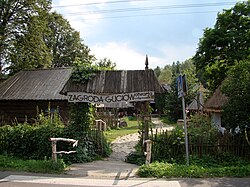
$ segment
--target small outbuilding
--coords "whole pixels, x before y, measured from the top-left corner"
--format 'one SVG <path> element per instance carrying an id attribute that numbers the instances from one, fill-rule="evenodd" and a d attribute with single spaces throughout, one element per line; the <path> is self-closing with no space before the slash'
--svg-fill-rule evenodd
<path id="1" fill-rule="evenodd" d="M 221 86 L 219 86 L 215 91 L 212 96 L 208 99 L 204 105 L 204 112 L 206 112 L 210 114 L 212 118 L 212 122 L 219 128 L 221 128 L 221 121 L 222 111 L 222 106 L 224 105 L 228 98 L 223 94 L 221 90 Z"/>
<path id="2" fill-rule="evenodd" d="M 21 71 L 16 74 L 0 84 L 0 124 L 9 124 L 13 122 L 23 122 L 27 120 L 31 121 L 37 117 L 38 108 L 40 112 L 41 110 L 45 113 L 48 112 L 48 107 L 50 104 L 50 111 L 53 112 L 59 110 L 60 117 L 63 121 L 67 121 L 69 117 L 69 106 L 68 101 L 66 96 L 59 94 L 63 87 L 70 77 L 72 72 L 72 68 L 55 68 L 53 69 L 48 69 L 26 70 Z"/>

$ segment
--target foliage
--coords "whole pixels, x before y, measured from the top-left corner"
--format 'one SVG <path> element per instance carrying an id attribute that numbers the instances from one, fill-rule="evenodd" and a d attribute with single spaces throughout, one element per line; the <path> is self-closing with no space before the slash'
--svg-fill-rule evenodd
<path id="1" fill-rule="evenodd" d="M 161 122 L 168 125 L 177 126 L 177 124 L 172 122 L 172 121 L 169 120 L 167 116 L 161 116 L 160 118 Z"/>
<path id="2" fill-rule="evenodd" d="M 84 64 L 91 64 L 95 59 L 94 55 L 90 55 L 90 49 L 83 42 L 80 38 L 80 33 L 73 29 L 67 20 L 62 17 L 63 16 L 55 12 L 53 12 L 49 14 L 48 21 L 48 25 L 49 31 L 45 36 L 45 42 L 48 48 L 50 49 L 51 55 L 53 57 L 52 62 L 52 67 L 62 67 L 73 66 L 73 63 L 77 60 Z"/>
<path id="3" fill-rule="evenodd" d="M 53 160 L 23 160 L 7 155 L 9 156 L 4 155 L 0 155 L 0 170 L 4 171 L 5 170 L 11 170 L 20 171 L 33 172 L 38 173 L 36 172 L 43 173 L 62 173 L 66 167 L 65 163 L 60 159 L 56 162 L 58 163 L 51 161 Z"/>
<path id="4" fill-rule="evenodd" d="M 43 33 L 47 31 L 46 24 L 47 20 L 47 16 L 51 8 L 51 0 L 33 0 L 25 1 L 27 0 L 16 1 L 12 0 L 8 1 L 6 0 L 1 1 L 0 20 L 0 76 L 1 76 L 4 65 L 11 65 L 14 69 L 12 62 L 17 65 L 26 68 L 31 66 L 36 67 L 43 67 L 47 65 L 50 59 L 47 47 L 44 45 L 43 38 Z"/>
<path id="5" fill-rule="evenodd" d="M 175 163 L 159 162 L 155 162 L 149 165 L 144 165 L 139 168 L 138 173 L 139 177 L 156 177 L 160 178 L 165 177 L 199 177 L 197 178 L 204 177 L 245 177 L 250 176 L 250 164 L 246 161 L 239 158 L 233 157 L 235 156 L 229 155 L 234 159 L 229 160 L 225 160 L 223 163 L 219 162 L 224 159 L 217 160 L 211 157 L 204 157 L 203 159 L 199 159 L 191 157 L 190 160 L 190 166 Z M 236 161 L 239 160 L 239 162 Z"/>
<path id="6" fill-rule="evenodd" d="M 74 63 L 74 67 L 73 72 L 71 76 L 71 80 L 72 78 L 73 82 L 80 83 L 85 83 L 93 78 L 98 71 L 99 71 L 99 67 L 89 64 L 83 64 L 79 61 L 77 61 Z"/>
<path id="7" fill-rule="evenodd" d="M 167 85 L 171 84 L 172 80 L 172 66 L 168 65 L 166 65 L 162 70 L 161 68 L 160 73 L 158 77 L 159 82 L 162 83 L 169 84 Z"/>
<path id="8" fill-rule="evenodd" d="M 176 62 L 178 63 L 173 63 L 171 67 L 172 71 L 172 75 L 170 87 L 172 89 L 167 93 L 165 95 L 165 101 L 160 103 L 165 103 L 164 112 L 170 120 L 176 122 L 177 120 L 182 118 L 182 105 L 181 100 L 178 96 L 177 84 L 176 83 L 177 77 L 181 74 L 179 73 L 186 74 L 187 79 L 188 91 L 188 92 L 185 98 L 186 103 L 190 102 L 192 98 L 194 98 L 198 90 L 196 84 L 197 86 L 198 81 L 196 77 L 195 68 L 192 60 L 191 59 L 187 60 L 182 63 Z M 164 98 L 164 95 L 160 97 Z"/>
<path id="9" fill-rule="evenodd" d="M 144 154 L 140 152 L 134 152 L 130 153 L 130 154 L 126 156 L 125 162 L 138 165 L 140 166 L 144 164 L 145 164 L 146 158 Z"/>
<path id="10" fill-rule="evenodd" d="M 157 78 L 158 78 L 161 72 L 161 69 L 158 65 L 154 70 L 154 72 Z"/>
<path id="11" fill-rule="evenodd" d="M 93 124 L 93 119 L 92 108 L 91 104 L 85 103 L 72 103 L 70 106 L 70 122 L 67 127 L 68 135 L 74 137 L 78 138 L 82 136 L 82 135 L 86 135 L 86 134 L 90 129 L 90 125 Z"/>
<path id="12" fill-rule="evenodd" d="M 228 100 L 225 105 L 224 103 L 223 110 L 224 110 L 223 115 L 223 123 L 226 127 L 234 129 L 238 126 L 243 130 L 247 127 L 250 127 L 250 99 L 249 101 L 250 95 L 250 60 L 245 60 L 247 61 L 241 61 L 236 63 L 229 71 L 227 75 L 227 79 L 223 82 L 222 88 L 222 92 L 227 96 L 228 96 Z"/>
<path id="13" fill-rule="evenodd" d="M 50 12 L 51 8 L 51 0 L 31 0 L 27 1 L 23 0 L 18 1 L 10 0 L 11 1 L 1 0 L 0 21 L 0 77 L 3 73 L 2 70 L 4 69 L 5 73 L 15 74 L 17 72 L 23 69 L 39 68 L 58 67 L 72 66 L 74 61 L 78 60 L 83 64 L 90 64 L 95 60 L 94 56 L 90 54 L 90 49 L 83 42 L 80 38 L 80 34 L 72 28 L 68 21 L 59 14 L 54 12 Z"/>
<path id="14" fill-rule="evenodd" d="M 211 125 L 211 119 L 207 116 L 198 114 L 191 117 L 191 121 L 189 122 L 188 123 L 188 130 L 190 141 L 191 142 L 202 141 L 202 143 L 208 143 L 214 146 L 217 141 L 219 136 L 218 131 L 218 130 L 215 126 Z"/>
<path id="15" fill-rule="evenodd" d="M 106 140 L 102 132 L 98 132 L 97 130 L 92 130 L 91 125 L 92 127 L 93 121 L 93 109 L 91 105 L 92 104 L 84 103 L 74 103 L 69 107 L 71 108 L 70 115 L 70 122 L 66 128 L 65 129 L 65 136 L 69 138 L 73 138 L 79 140 L 79 141 L 78 145 L 76 149 L 77 153 L 76 154 L 68 155 L 64 155 L 63 157 L 66 161 L 67 162 L 79 162 L 77 163 L 87 162 L 91 161 L 101 156 L 108 156 L 111 152 L 109 145 Z"/>
<path id="16" fill-rule="evenodd" d="M 45 116 L 42 112 L 39 116 L 35 125 L 30 125 L 26 123 L 22 124 L 18 124 L 15 126 L 6 126 L 0 127 L 0 137 L 2 141 L 0 143 L 0 154 L 6 154 L 25 159 L 42 159 L 45 157 L 51 157 L 51 143 L 48 138 L 55 137 L 62 137 L 63 131 L 63 127 L 61 122 L 59 122 L 57 117 L 53 118 L 52 115 Z"/>
<path id="17" fill-rule="evenodd" d="M 115 62 L 113 63 L 110 59 L 106 58 L 104 58 L 100 60 L 95 63 L 95 65 L 99 67 L 103 70 L 114 70 L 116 68 L 116 64 Z"/>
<path id="18" fill-rule="evenodd" d="M 248 58 L 250 51 L 249 49 L 250 45 L 250 37 L 249 33 L 250 25 L 250 19 L 249 15 L 250 9 L 250 1 L 242 1 L 244 2 L 239 2 L 233 7 L 218 14 L 216 23 L 214 28 L 206 28 L 204 32 L 203 36 L 200 40 L 199 44 L 198 49 L 194 57 L 195 64 L 198 72 L 199 77 L 203 84 L 207 83 L 211 90 L 215 90 L 221 83 L 226 77 L 226 72 L 234 65 L 236 61 L 242 60 Z"/>
<path id="19" fill-rule="evenodd" d="M 152 147 L 152 161 L 164 161 L 173 162 L 183 160 L 185 151 L 184 148 L 184 135 L 183 128 L 177 126 L 176 128 L 171 131 L 167 131 L 162 133 L 158 132 L 151 138 L 153 142 Z"/>

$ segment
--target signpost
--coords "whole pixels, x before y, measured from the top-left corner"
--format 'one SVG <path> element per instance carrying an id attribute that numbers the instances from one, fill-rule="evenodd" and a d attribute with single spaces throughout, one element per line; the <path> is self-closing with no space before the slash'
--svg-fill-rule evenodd
<path id="1" fill-rule="evenodd" d="M 182 100 L 183 115 L 184 123 L 185 141 L 186 155 L 186 162 L 188 166 L 189 164 L 189 156 L 188 143 L 187 128 L 186 113 L 185 106 L 185 102 L 184 95 L 185 97 L 187 90 L 186 77 L 185 75 L 181 75 L 177 78 L 178 94 L 178 98 L 180 98 L 181 96 Z"/>

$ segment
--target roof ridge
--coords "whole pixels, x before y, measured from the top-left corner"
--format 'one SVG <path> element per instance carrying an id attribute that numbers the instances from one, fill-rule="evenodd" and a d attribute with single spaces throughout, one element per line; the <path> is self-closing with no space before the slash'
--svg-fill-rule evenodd
<path id="1" fill-rule="evenodd" d="M 66 69 L 73 69 L 73 67 L 56 67 L 52 68 L 44 68 L 30 69 L 24 69 L 20 71 L 36 71 L 49 70 L 53 70 Z"/>

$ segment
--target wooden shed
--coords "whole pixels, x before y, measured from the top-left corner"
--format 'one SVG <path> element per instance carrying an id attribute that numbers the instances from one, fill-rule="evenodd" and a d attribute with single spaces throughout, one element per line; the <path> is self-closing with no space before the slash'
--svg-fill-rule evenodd
<path id="1" fill-rule="evenodd" d="M 220 128 L 221 126 L 221 125 L 222 107 L 227 100 L 228 98 L 223 94 L 221 90 L 221 86 L 219 86 L 215 91 L 211 97 L 205 102 L 204 107 L 204 111 L 210 114 L 211 114 L 212 120 L 212 122 Z"/>
<path id="2" fill-rule="evenodd" d="M 72 68 L 55 68 L 53 69 L 24 70 L 23 70 L 8 79 L 0 84 L 0 124 L 7 123 L 16 122 L 24 122 L 27 118 L 30 122 L 30 120 L 36 118 L 37 112 L 37 107 L 45 112 L 48 110 L 49 103 L 52 112 L 59 108 L 59 112 L 61 117 L 63 121 L 67 121 L 68 117 L 68 104 L 67 97 L 63 95 L 59 94 L 63 87 L 70 77 L 72 72 Z"/>

